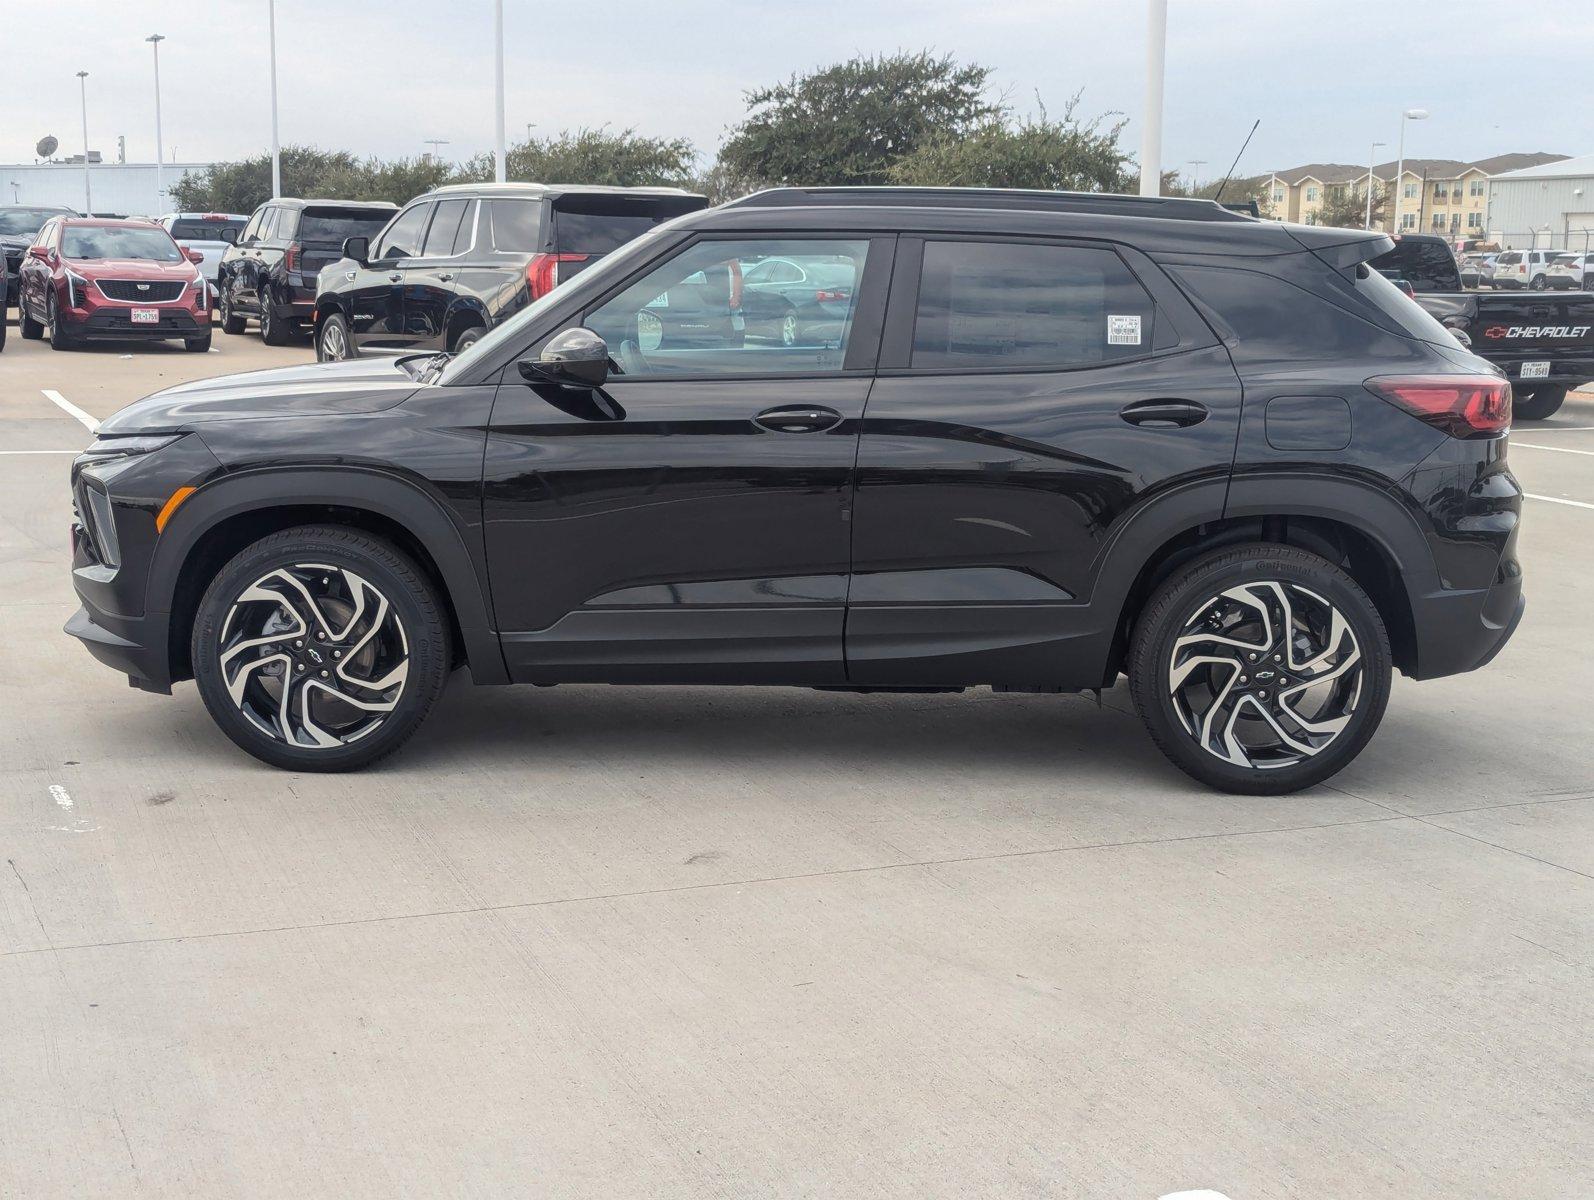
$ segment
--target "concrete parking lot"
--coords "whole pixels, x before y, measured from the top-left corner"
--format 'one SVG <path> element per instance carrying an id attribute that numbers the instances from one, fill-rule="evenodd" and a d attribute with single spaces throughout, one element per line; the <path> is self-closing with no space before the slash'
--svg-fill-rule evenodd
<path id="1" fill-rule="evenodd" d="M 93 419 L 179 379 L 309 360 L 310 350 L 218 334 L 214 353 L 126 346 L 57 354 L 13 329 L 0 365 L 0 1196 L 1147 1197 L 1205 1187 L 1232 1197 L 1575 1197 L 1594 1193 L 1594 770 L 1588 701 L 1594 694 L 1594 394 L 1575 395 L 1554 420 L 1517 429 L 1510 458 L 1531 499 L 1522 538 L 1530 609 L 1518 636 L 1487 671 L 1426 684 L 1397 680 L 1384 728 L 1358 762 L 1327 786 L 1284 799 L 1204 792 L 1155 753 L 1121 688 L 1104 696 L 861 696 L 755 689 L 473 689 L 461 678 L 404 753 L 357 777 L 282 774 L 245 757 L 210 723 L 190 683 L 168 698 L 132 691 L 59 630 L 75 607 L 67 570 L 67 465 Z"/>

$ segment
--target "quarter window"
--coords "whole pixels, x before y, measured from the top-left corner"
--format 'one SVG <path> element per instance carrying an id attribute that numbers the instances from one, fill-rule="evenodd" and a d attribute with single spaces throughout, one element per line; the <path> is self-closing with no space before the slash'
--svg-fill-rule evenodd
<path id="1" fill-rule="evenodd" d="M 492 200 L 490 204 L 494 250 L 501 252 L 534 253 L 541 249 L 541 237 L 540 233 L 542 205 L 538 200 Z"/>
<path id="2" fill-rule="evenodd" d="M 381 238 L 377 249 L 373 256 L 373 260 L 388 260 L 417 257 L 430 210 L 433 206 L 429 203 L 415 205 L 401 213 L 388 228 Z"/>
<path id="3" fill-rule="evenodd" d="M 809 374 L 842 369 L 868 248 L 867 240 L 781 240 L 702 241 L 688 248 L 591 313 L 585 324 L 605 339 L 620 373 L 629 377 L 716 374 Z M 794 267 L 802 282 L 772 281 L 761 264 L 777 258 Z"/>
<path id="4" fill-rule="evenodd" d="M 1007 243 L 929 242 L 925 246 L 910 365 L 916 369 L 1072 367 L 1143 355 L 1152 348 L 1154 311 L 1151 298 L 1116 253 L 1103 249 Z"/>

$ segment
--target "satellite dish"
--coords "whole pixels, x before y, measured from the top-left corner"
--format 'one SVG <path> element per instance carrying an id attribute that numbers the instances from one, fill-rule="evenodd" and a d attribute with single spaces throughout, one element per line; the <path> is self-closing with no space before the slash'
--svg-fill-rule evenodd
<path id="1" fill-rule="evenodd" d="M 59 147 L 58 139 L 53 136 L 45 136 L 36 144 L 36 152 L 39 157 L 49 159 Z"/>

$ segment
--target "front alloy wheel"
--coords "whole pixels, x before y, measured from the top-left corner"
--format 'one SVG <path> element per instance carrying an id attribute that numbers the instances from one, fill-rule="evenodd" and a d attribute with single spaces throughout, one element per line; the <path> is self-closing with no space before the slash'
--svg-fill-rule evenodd
<path id="1" fill-rule="evenodd" d="M 347 326 L 342 316 L 338 314 L 331 314 L 322 324 L 317 341 L 317 357 L 319 362 L 333 362 L 344 361 L 350 357 L 350 344 Z"/>
<path id="2" fill-rule="evenodd" d="M 442 688 L 449 659 L 447 626 L 430 583 L 416 566 L 390 545 L 354 529 L 309 526 L 268 536 L 242 552 L 211 582 L 195 619 L 192 653 L 196 680 L 210 714 L 237 744 L 268 763 L 296 769 L 343 770 L 361 766 L 397 748 L 419 724 Z"/>
<path id="3" fill-rule="evenodd" d="M 1356 757 L 1381 721 L 1391 680 L 1391 654 L 1382 619 L 1368 596 L 1338 565 L 1293 546 L 1258 544 L 1210 554 L 1174 574 L 1150 599 L 1135 626 L 1129 665 L 1133 700 L 1155 742 L 1177 766 L 1201 781 L 1234 793 L 1273 794 L 1298 790 L 1326 779 Z"/>

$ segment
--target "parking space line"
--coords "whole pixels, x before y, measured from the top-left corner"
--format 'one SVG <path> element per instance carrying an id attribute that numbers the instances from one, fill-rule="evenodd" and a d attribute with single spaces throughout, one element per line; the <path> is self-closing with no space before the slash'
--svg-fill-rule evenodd
<path id="1" fill-rule="evenodd" d="M 1571 448 L 1547 446 L 1513 441 L 1509 444 L 1514 448 L 1518 447 L 1522 448 L 1574 454 L 1594 457 L 1594 450 L 1584 450 Z"/>
<path id="2" fill-rule="evenodd" d="M 1590 503 L 1576 500 L 1528 493 L 1523 493 L 1527 498 L 1547 502 L 1581 508 L 1590 510 L 1594 510 L 1594 503 Z"/>
<path id="3" fill-rule="evenodd" d="M 99 421 L 91 415 L 70 402 L 58 391 L 51 389 L 42 389 L 42 394 L 65 412 L 80 422 L 92 433 L 97 433 L 99 428 Z"/>
<path id="4" fill-rule="evenodd" d="M 1546 426 L 1534 428 L 1532 432 L 1536 435 L 1565 432 L 1594 432 L 1594 426 L 1580 427 L 1565 427 Z"/>
<path id="5" fill-rule="evenodd" d="M 0 456 L 50 455 L 75 455 L 82 452 L 78 450 L 59 450 L 49 449 L 47 450 L 20 450 L 0 451 Z"/>

